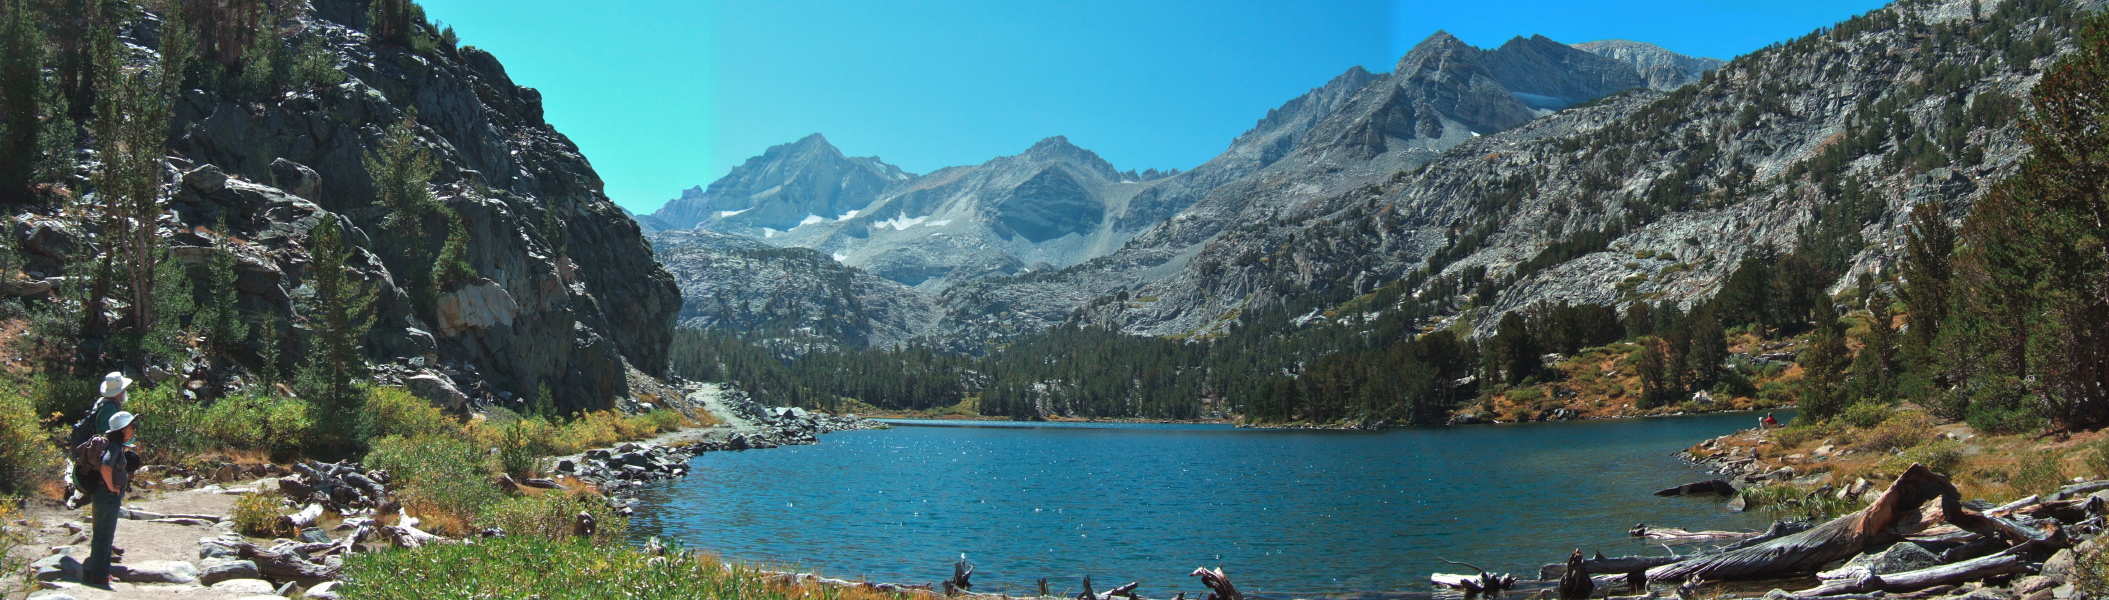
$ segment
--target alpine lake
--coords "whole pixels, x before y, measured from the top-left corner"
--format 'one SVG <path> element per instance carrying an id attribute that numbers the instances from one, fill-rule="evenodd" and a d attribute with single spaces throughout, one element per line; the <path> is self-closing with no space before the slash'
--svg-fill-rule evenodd
<path id="1" fill-rule="evenodd" d="M 1670 550 L 1628 536 L 1633 524 L 1692 529 L 1762 530 L 1768 521 L 1762 513 L 1729 513 L 1720 497 L 1655 497 L 1654 490 L 1712 477 L 1675 456 L 1694 443 L 1756 425 L 1757 413 L 1362 431 L 1240 429 L 1222 425 L 892 421 L 893 429 L 825 434 L 817 445 L 699 455 L 689 477 L 646 490 L 632 531 L 760 567 L 906 584 L 932 583 L 947 578 L 962 553 L 975 565 L 974 591 L 1031 595 L 1044 577 L 1052 594 L 1074 597 L 1088 574 L 1099 591 L 1136 580 L 1145 597 L 1204 596 L 1192 569 L 1219 566 L 1249 595 L 1271 598 L 1424 598 L 1434 595 L 1429 573 L 1473 571 L 1441 561 L 1448 558 L 1531 580 L 1541 565 L 1565 560 L 1568 553 L 1655 554 Z"/>

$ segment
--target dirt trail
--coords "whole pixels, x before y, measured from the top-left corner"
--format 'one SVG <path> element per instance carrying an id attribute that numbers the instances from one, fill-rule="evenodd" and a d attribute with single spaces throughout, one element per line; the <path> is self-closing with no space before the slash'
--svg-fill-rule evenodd
<path id="1" fill-rule="evenodd" d="M 123 520 L 117 525 L 115 545 L 126 552 L 117 564 L 147 569 L 182 562 L 199 571 L 206 565 L 199 557 L 199 540 L 233 532 L 230 516 L 238 495 L 276 488 L 273 479 L 262 479 L 250 482 L 208 486 L 193 490 L 136 493 L 126 501 L 125 508 L 162 515 L 208 515 L 219 518 L 220 523 L 207 525 L 156 522 L 137 518 Z M 113 582 L 109 590 L 91 588 L 68 581 L 37 583 L 28 598 L 43 600 L 111 600 L 150 599 L 221 600 L 275 598 L 275 587 L 259 579 L 226 581 L 214 587 L 193 582 L 185 584 Z M 43 558 L 60 553 L 84 561 L 88 554 L 88 529 L 93 519 L 87 506 L 74 510 L 49 506 L 33 506 L 26 517 L 32 526 L 33 540 L 15 553 L 26 558 Z M 13 576 L 0 585 L 0 589 L 10 589 L 21 581 Z"/>

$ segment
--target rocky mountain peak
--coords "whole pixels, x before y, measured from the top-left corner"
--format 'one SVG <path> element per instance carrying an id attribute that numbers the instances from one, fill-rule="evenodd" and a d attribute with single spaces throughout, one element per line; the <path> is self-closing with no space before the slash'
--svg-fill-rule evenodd
<path id="1" fill-rule="evenodd" d="M 1478 57 L 1481 51 L 1445 31 L 1439 30 L 1412 48 L 1397 64 L 1394 73 L 1400 76 L 1411 76 L 1420 71 L 1447 72 L 1456 67 L 1469 67 Z"/>
<path id="2" fill-rule="evenodd" d="M 786 230 L 814 217 L 833 218 L 866 207 L 891 185 L 914 178 L 910 174 L 875 157 L 848 157 L 816 132 L 794 142 L 772 146 L 761 155 L 748 160 L 706 188 L 692 188 L 651 215 L 671 229 L 705 227 L 723 231 L 762 232 L 769 229 Z"/>
<path id="3" fill-rule="evenodd" d="M 1574 45 L 1576 49 L 1626 63 L 1632 67 L 1647 81 L 1648 87 L 1665 91 L 1698 81 L 1705 72 L 1720 68 L 1727 63 L 1719 59 L 1690 56 L 1674 52 L 1652 44 L 1627 40 L 1612 39 L 1587 42 Z"/>
<path id="4" fill-rule="evenodd" d="M 1531 107 L 1542 109 L 1559 109 L 1631 88 L 1643 87 L 1647 83 L 1636 69 L 1627 63 L 1587 52 L 1561 43 L 1541 35 L 1515 37 L 1495 50 L 1484 53 L 1481 62 L 1498 81 Z"/>
<path id="5" fill-rule="evenodd" d="M 1120 180 L 1122 175 L 1111 164 L 1090 150 L 1074 145 L 1065 136 L 1057 135 L 1040 140 L 1017 157 L 1032 162 L 1058 162 L 1071 164 L 1085 169 L 1108 180 Z"/>

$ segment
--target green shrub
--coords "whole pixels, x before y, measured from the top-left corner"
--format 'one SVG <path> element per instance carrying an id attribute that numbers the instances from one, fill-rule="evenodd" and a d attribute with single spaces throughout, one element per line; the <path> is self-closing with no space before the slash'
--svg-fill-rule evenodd
<path id="1" fill-rule="evenodd" d="M 36 374 L 32 384 L 33 410 L 39 418 L 57 415 L 69 426 L 85 415 L 98 396 L 97 390 L 98 380 L 79 379 L 48 371 Z"/>
<path id="2" fill-rule="evenodd" d="M 414 438 L 391 436 L 374 440 L 364 463 L 368 467 L 388 470 L 397 481 L 396 487 L 403 504 L 418 516 L 425 517 L 434 532 L 451 536 L 468 535 L 473 517 L 504 498 L 493 483 L 485 452 L 467 440 L 453 436 L 426 436 Z"/>
<path id="3" fill-rule="evenodd" d="M 2015 472 L 2007 482 L 2022 496 L 2048 493 L 2056 490 L 2066 483 L 2059 454 L 2052 452 L 2025 453 L 2019 456 Z"/>
<path id="4" fill-rule="evenodd" d="M 2109 593 L 2109 548 L 2098 544 L 2094 549 L 2081 553 L 2077 557 L 2074 581 L 2075 586 L 2092 598 L 2100 598 Z"/>
<path id="5" fill-rule="evenodd" d="M 1746 488 L 1739 493 L 1749 508 L 1763 510 L 1778 519 L 1795 519 L 1822 522 L 1859 509 L 1854 500 L 1841 499 L 1832 494 L 1825 494 L 1787 484 L 1774 483 Z"/>
<path id="6" fill-rule="evenodd" d="M 221 398 L 203 409 L 199 429 L 206 438 L 223 448 L 267 450 L 277 456 L 286 456 L 297 453 L 314 428 L 311 406 L 302 399 L 267 395 L 259 391 Z"/>
<path id="7" fill-rule="evenodd" d="M 556 492 L 509 498 L 490 507 L 478 521 L 478 528 L 497 527 L 506 532 L 508 536 L 530 536 L 556 540 L 567 539 L 575 535 L 577 514 L 583 511 L 595 516 L 597 529 L 592 538 L 596 542 L 614 544 L 623 542 L 627 535 L 628 519 L 613 509 L 604 498 L 586 494 L 574 495 Z"/>
<path id="8" fill-rule="evenodd" d="M 205 408 L 197 402 L 177 396 L 175 384 L 148 387 L 142 383 L 131 390 L 125 408 L 138 416 L 136 434 L 139 442 L 135 448 L 145 464 L 175 464 L 184 459 L 219 447 L 208 434 L 212 424 L 208 423 Z"/>
<path id="9" fill-rule="evenodd" d="M 1852 427 L 1864 429 L 1874 427 L 1889 419 L 1897 411 L 1888 404 L 1876 401 L 1867 401 L 1863 400 L 1849 407 L 1838 417 Z"/>
<path id="10" fill-rule="evenodd" d="M 23 494 L 32 490 L 40 483 L 57 479 L 62 459 L 51 434 L 41 427 L 28 398 L 14 394 L 0 394 L 0 494 Z"/>
<path id="11" fill-rule="evenodd" d="M 2105 438 L 2089 445 L 2081 450 L 2084 461 L 2092 476 L 2100 478 L 2109 478 L 2109 438 Z"/>
<path id="12" fill-rule="evenodd" d="M 1814 421 L 1797 416 L 1785 427 L 1776 431 L 1773 438 L 1780 443 L 1782 447 L 1793 447 L 1814 440 L 1832 437 L 1839 433 L 1839 427 L 1829 422 L 1819 421 Z"/>
<path id="13" fill-rule="evenodd" d="M 1971 403 L 1967 410 L 1966 421 L 1971 427 L 1979 431 L 1992 434 L 2003 434 L 2022 433 L 2039 429 L 2045 425 L 2045 420 L 2033 410 L 2021 402 L 2003 402 L 1986 401 Z"/>
<path id="14" fill-rule="evenodd" d="M 1963 459 L 1963 448 L 1961 443 L 1953 440 L 1941 439 L 1928 443 L 1922 444 L 1904 451 L 1901 456 L 1894 457 L 1895 463 L 1887 465 L 1889 471 L 1901 472 L 1912 463 L 1921 464 L 1938 473 L 1946 475 L 1953 475 Z"/>
<path id="15" fill-rule="evenodd" d="M 373 439 L 395 436 L 410 438 L 441 435 L 459 430 L 459 424 L 429 402 L 400 387 L 374 387 L 367 390 L 367 399 L 362 409 L 362 419 L 367 437 Z"/>
<path id="16" fill-rule="evenodd" d="M 236 531 L 247 536 L 265 538 L 289 537 L 297 533 L 291 530 L 291 524 L 284 519 L 278 501 L 270 495 L 259 493 L 239 495 L 234 507 L 232 517 Z"/>
<path id="17" fill-rule="evenodd" d="M 1862 450 L 1876 452 L 1888 452 L 1916 447 L 1929 441 L 1935 433 L 1931 419 L 1921 413 L 1914 412 L 1896 415 L 1883 421 L 1873 427 L 1857 431 L 1855 446 Z"/>

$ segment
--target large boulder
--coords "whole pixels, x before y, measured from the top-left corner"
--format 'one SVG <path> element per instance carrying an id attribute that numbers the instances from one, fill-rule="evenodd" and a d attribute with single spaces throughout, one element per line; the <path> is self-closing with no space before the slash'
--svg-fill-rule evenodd
<path id="1" fill-rule="evenodd" d="M 451 378 L 443 374 L 431 371 L 426 371 L 403 379 L 404 386 L 413 394 L 450 411 L 459 411 L 467 405 L 468 398 L 453 382 Z"/>
<path id="2" fill-rule="evenodd" d="M 201 584 L 211 586 L 230 580 L 254 580 L 262 577 L 257 565 L 251 560 L 224 560 L 211 562 L 199 571 L 197 578 Z M 272 591 L 268 587 L 264 593 Z"/>
<path id="3" fill-rule="evenodd" d="M 178 561 L 142 561 L 137 563 L 111 565 L 111 576 L 114 580 L 132 583 L 152 583 L 185 584 L 198 582 L 199 571 L 196 566 L 188 562 Z"/>

